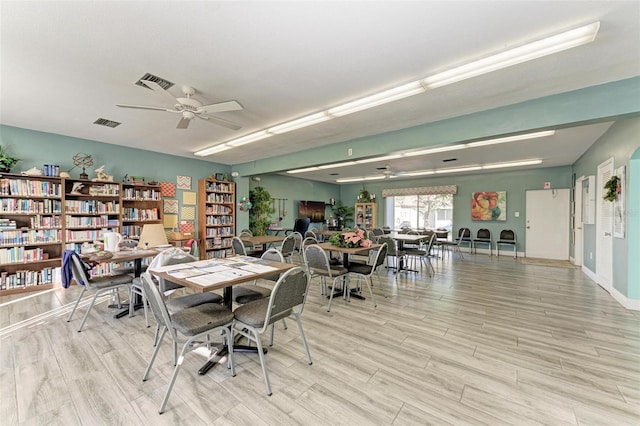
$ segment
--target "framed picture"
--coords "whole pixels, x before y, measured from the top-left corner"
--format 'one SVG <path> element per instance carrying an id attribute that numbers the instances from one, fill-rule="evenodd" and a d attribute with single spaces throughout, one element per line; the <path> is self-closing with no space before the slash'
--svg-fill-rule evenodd
<path id="1" fill-rule="evenodd" d="M 506 204 L 506 191 L 486 191 L 482 192 L 475 192 L 472 194 L 471 205 L 471 219 L 474 221 L 506 221 L 507 217 Z"/>

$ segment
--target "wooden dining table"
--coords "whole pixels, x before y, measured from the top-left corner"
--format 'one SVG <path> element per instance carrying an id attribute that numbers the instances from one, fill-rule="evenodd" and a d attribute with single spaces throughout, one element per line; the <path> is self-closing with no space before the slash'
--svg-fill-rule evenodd
<path id="1" fill-rule="evenodd" d="M 149 272 L 156 276 L 184 286 L 198 292 L 206 292 L 223 289 L 223 304 L 231 310 L 233 302 L 233 286 L 276 274 L 285 272 L 297 265 L 279 262 L 244 256 L 235 256 L 226 258 L 202 260 L 150 269 Z M 215 366 L 228 352 L 227 345 L 220 345 L 213 356 L 197 371 L 201 375 L 206 374 L 208 370 Z M 239 345 L 234 345 L 234 352 L 257 352 L 256 347 Z"/>
<path id="2" fill-rule="evenodd" d="M 258 236 L 241 236 L 240 238 L 243 242 L 251 244 L 255 246 L 262 246 L 262 251 L 265 251 L 274 243 L 283 241 L 285 238 L 284 236 L 274 235 L 262 235 Z"/>

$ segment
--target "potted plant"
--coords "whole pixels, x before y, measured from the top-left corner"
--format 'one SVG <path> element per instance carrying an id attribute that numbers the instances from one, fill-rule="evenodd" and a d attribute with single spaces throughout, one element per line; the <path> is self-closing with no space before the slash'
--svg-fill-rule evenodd
<path id="1" fill-rule="evenodd" d="M 18 162 L 20 161 L 20 159 L 10 156 L 2 146 L 0 146 L 0 172 L 10 172 L 11 168 Z"/>
<path id="2" fill-rule="evenodd" d="M 249 191 L 249 198 L 251 206 L 249 213 L 249 227 L 254 236 L 267 235 L 266 229 L 271 225 L 271 216 L 275 211 L 270 193 L 262 187 L 257 187 Z"/>
<path id="3" fill-rule="evenodd" d="M 608 201 L 612 202 L 616 201 L 618 195 L 621 191 L 621 183 L 619 178 L 617 175 L 613 175 L 606 183 L 604 187 L 607 191 L 603 198 Z"/>
<path id="4" fill-rule="evenodd" d="M 352 220 L 354 212 L 354 207 L 345 206 L 339 199 L 336 204 L 336 205 L 331 208 L 335 216 L 338 221 L 338 224 L 341 229 L 348 225 L 346 224 Z"/>

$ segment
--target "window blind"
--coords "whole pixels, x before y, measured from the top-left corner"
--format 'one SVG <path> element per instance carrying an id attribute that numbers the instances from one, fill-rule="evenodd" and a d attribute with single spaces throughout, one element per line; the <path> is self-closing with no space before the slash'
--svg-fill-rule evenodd
<path id="1" fill-rule="evenodd" d="M 383 197 L 415 195 L 426 195 L 449 194 L 457 194 L 457 185 L 443 185 L 439 186 L 420 187 L 408 188 L 401 188 L 383 189 L 382 194 Z"/>

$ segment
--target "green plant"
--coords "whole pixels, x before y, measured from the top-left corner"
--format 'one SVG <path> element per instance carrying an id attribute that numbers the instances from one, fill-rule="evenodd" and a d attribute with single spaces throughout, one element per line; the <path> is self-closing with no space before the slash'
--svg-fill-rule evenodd
<path id="1" fill-rule="evenodd" d="M 371 194 L 368 192 L 363 184 L 362 188 L 359 192 L 359 194 L 357 198 L 358 202 L 365 203 L 367 203 L 372 201 Z"/>
<path id="2" fill-rule="evenodd" d="M 618 195 L 621 191 L 621 183 L 619 178 L 617 175 L 613 175 L 606 183 L 603 188 L 607 190 L 607 192 L 603 198 L 608 201 L 613 202 L 616 200 Z"/>
<path id="3" fill-rule="evenodd" d="M 9 170 L 18 162 L 21 160 L 17 158 L 10 156 L 4 148 L 4 147 L 0 146 L 0 169 Z"/>
<path id="4" fill-rule="evenodd" d="M 275 211 L 272 198 L 269 192 L 262 187 L 257 187 L 249 191 L 249 198 L 252 206 L 249 212 L 249 227 L 254 235 L 267 235 L 266 229 L 271 225 L 271 216 Z"/>
<path id="5" fill-rule="evenodd" d="M 341 200 L 337 201 L 335 206 L 332 207 L 332 210 L 339 223 L 341 227 L 347 226 L 352 221 L 354 212 L 354 207 L 345 206 Z"/>

